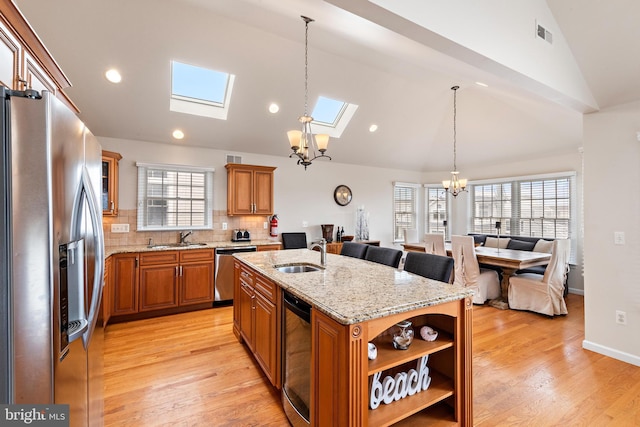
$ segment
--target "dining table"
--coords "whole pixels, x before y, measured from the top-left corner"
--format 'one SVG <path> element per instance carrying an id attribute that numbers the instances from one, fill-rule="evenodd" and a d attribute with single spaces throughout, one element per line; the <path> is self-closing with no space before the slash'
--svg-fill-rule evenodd
<path id="1" fill-rule="evenodd" d="M 508 301 L 508 294 L 509 278 L 518 270 L 548 264 L 551 258 L 551 253 L 546 253 L 493 247 L 477 246 L 475 249 L 477 259 L 480 264 L 491 265 L 502 269 L 501 293 L 503 301 Z M 425 243 L 416 243 L 406 244 L 402 244 L 406 251 L 425 252 Z M 450 257 L 452 252 L 450 242 L 445 242 L 445 249 Z"/>

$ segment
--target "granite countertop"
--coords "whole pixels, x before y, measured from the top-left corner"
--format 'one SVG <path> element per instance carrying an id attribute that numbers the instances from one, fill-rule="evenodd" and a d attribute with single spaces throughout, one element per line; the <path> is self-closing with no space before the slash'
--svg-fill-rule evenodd
<path id="1" fill-rule="evenodd" d="M 306 249 L 240 253 L 233 256 L 275 282 L 281 287 L 307 302 L 339 323 L 345 325 L 353 324 L 425 307 L 462 299 L 474 295 L 471 289 L 429 279 L 387 266 L 346 256 L 327 254 L 327 265 L 324 270 L 304 273 L 284 273 L 275 269 L 274 265 L 299 263 L 304 262 L 320 266 L 320 253 Z"/>
<path id="2" fill-rule="evenodd" d="M 162 243 L 156 243 L 154 247 L 150 247 L 147 245 L 137 245 L 117 246 L 105 247 L 105 258 L 106 258 L 114 254 L 123 253 L 152 252 L 174 250 L 212 249 L 223 247 L 226 248 L 231 247 L 254 246 L 259 246 L 279 244 L 281 245 L 281 242 L 276 240 L 253 240 L 249 242 L 235 242 L 227 241 L 205 242 L 199 242 L 196 244 L 181 246 L 162 246 Z"/>

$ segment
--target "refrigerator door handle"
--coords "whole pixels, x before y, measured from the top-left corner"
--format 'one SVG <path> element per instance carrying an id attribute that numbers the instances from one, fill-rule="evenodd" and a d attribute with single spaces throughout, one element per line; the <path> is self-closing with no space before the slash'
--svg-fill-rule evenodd
<path id="1" fill-rule="evenodd" d="M 94 232 L 95 254 L 94 258 L 95 262 L 92 298 L 87 319 L 89 326 L 83 335 L 83 342 L 86 349 L 91 339 L 99 313 L 100 303 L 104 282 L 104 239 L 102 225 L 102 208 L 98 206 L 97 198 L 92 186 L 88 170 L 85 165 L 82 174 L 82 185 L 87 196 L 86 198 L 89 209 L 90 218 Z"/>

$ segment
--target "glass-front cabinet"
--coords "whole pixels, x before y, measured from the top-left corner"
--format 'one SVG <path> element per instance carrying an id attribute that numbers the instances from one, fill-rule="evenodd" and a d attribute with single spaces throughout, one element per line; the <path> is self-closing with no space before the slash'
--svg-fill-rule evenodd
<path id="1" fill-rule="evenodd" d="M 102 150 L 102 172 L 101 195 L 104 216 L 118 216 L 118 161 L 123 158 L 119 153 Z"/>

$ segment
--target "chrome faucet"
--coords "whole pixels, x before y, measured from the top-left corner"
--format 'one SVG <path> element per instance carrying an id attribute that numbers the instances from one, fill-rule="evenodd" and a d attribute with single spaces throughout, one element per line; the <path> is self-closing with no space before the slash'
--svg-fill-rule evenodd
<path id="1" fill-rule="evenodd" d="M 327 241 L 323 238 L 318 241 L 314 242 L 311 243 L 310 249 L 312 250 L 316 248 L 320 248 L 321 260 L 321 265 L 326 268 L 326 247 Z"/>
<path id="2" fill-rule="evenodd" d="M 180 239 L 179 244 L 184 244 L 186 243 L 185 240 L 188 236 L 192 234 L 192 231 L 188 231 L 190 232 L 180 232 L 179 239 Z"/>

